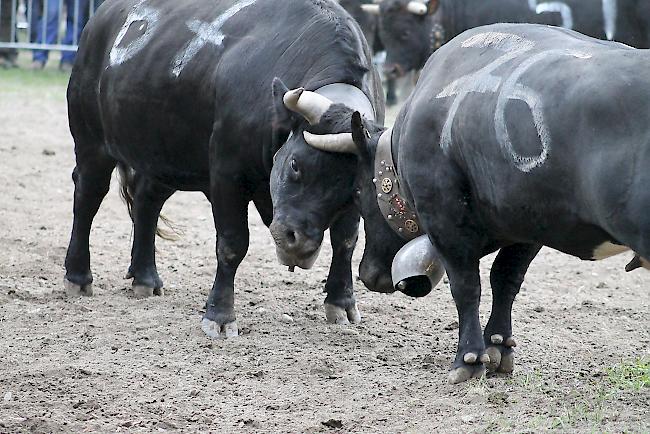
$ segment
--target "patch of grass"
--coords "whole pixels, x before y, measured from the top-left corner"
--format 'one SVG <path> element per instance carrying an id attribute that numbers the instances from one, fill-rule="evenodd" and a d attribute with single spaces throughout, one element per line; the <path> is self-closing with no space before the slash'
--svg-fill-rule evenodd
<path id="1" fill-rule="evenodd" d="M 635 360 L 621 363 L 607 370 L 607 379 L 611 384 L 619 389 L 637 391 L 650 387 L 650 358 L 640 358 Z"/>
<path id="2" fill-rule="evenodd" d="M 24 50 L 20 52 L 18 59 L 19 68 L 6 69 L 0 69 L 0 95 L 13 94 L 23 95 L 29 98 L 50 98 L 58 100 L 65 100 L 66 89 L 69 78 L 69 74 L 61 72 L 58 68 L 59 60 L 59 55 L 56 53 L 50 53 L 50 59 L 45 69 L 39 70 L 33 70 L 30 68 L 32 56 L 31 52 Z"/>
<path id="3" fill-rule="evenodd" d="M 597 432 L 599 428 L 608 416 L 607 409 L 607 404 L 611 395 L 606 392 L 601 388 L 597 393 L 593 400 L 589 401 L 577 402 L 563 408 L 563 412 L 560 416 L 553 418 L 551 425 L 551 429 L 557 429 L 566 430 L 570 428 L 575 428 L 582 425 L 587 425 L 591 426 L 593 431 Z"/>

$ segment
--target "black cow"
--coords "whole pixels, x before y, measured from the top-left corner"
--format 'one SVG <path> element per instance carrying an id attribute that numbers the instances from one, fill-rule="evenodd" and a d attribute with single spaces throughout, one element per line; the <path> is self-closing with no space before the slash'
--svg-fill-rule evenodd
<path id="1" fill-rule="evenodd" d="M 318 187 L 287 181 L 286 161 L 300 155 L 311 175 L 352 179 L 357 175 L 367 243 L 360 275 L 371 290 L 390 291 L 390 284 L 412 295 L 424 295 L 422 281 L 405 279 L 419 275 L 435 275 L 441 264 L 446 269 L 459 316 L 459 347 L 449 380 L 456 383 L 481 374 L 485 364 L 492 370 L 511 373 L 514 363 L 511 309 L 530 263 L 543 245 L 586 260 L 597 260 L 630 250 L 637 253 L 626 269 L 650 268 L 650 144 L 650 79 L 642 74 L 650 65 L 647 53 L 619 43 L 601 41 L 561 28 L 537 25 L 501 24 L 466 31 L 437 51 L 426 64 L 418 84 L 400 112 L 393 129 L 387 131 L 350 110 L 353 132 L 327 136 L 305 133 L 306 142 L 320 151 L 343 152 L 339 162 L 320 167 L 307 163 L 306 152 L 299 146 L 281 149 L 271 179 L 275 221 L 309 206 L 313 216 L 312 191 Z M 489 277 L 493 294 L 492 314 L 482 334 L 478 314 L 480 296 L 479 259 L 499 249 Z M 361 162 L 359 175 L 339 170 L 354 153 Z M 318 220 L 325 221 L 337 202 L 320 201 Z M 308 233 L 323 229 L 307 221 L 299 230 Z M 405 274 L 400 266 L 420 265 L 419 273 Z M 392 283 L 387 276 L 394 255 Z M 338 200 L 354 191 L 339 192 Z M 414 238 L 396 255 L 397 249 Z"/>
<path id="2" fill-rule="evenodd" d="M 329 0 L 219 0 L 158 1 L 150 0 L 115 0 L 104 3 L 85 29 L 68 88 L 68 109 L 76 156 L 73 230 L 66 258 L 65 284 L 69 294 L 92 294 L 89 246 L 89 234 L 92 221 L 109 187 L 111 174 L 116 165 L 126 176 L 125 195 L 131 200 L 134 225 L 133 248 L 129 272 L 136 295 L 161 294 L 163 284 L 156 270 L 154 243 L 156 225 L 162 205 L 176 190 L 201 191 L 211 200 L 217 235 L 217 271 L 201 327 L 210 337 L 237 335 L 234 307 L 234 275 L 248 248 L 247 208 L 252 199 L 266 225 L 271 224 L 272 206 L 269 191 L 269 177 L 273 155 L 295 129 L 304 128 L 308 122 L 285 107 L 282 100 L 287 88 L 276 76 L 292 86 L 305 83 L 307 88 L 358 107 L 383 122 L 383 97 L 367 44 L 357 24 L 338 4 Z M 358 231 L 358 210 L 346 205 L 329 222 L 334 256 L 325 289 L 327 319 L 331 322 L 360 321 L 353 292 L 350 262 Z M 312 127 L 322 133 L 339 131 L 336 117 L 328 124 L 315 122 Z"/>
<path id="3" fill-rule="evenodd" d="M 426 2 L 414 0 L 382 0 L 375 12 L 380 14 L 380 35 L 387 52 L 386 73 L 399 76 L 411 70 L 419 70 L 434 51 L 444 43 L 466 30 L 479 26 L 503 22 L 551 24 L 575 30 L 596 38 L 614 40 L 639 48 L 650 48 L 650 3 L 646 0 L 563 0 L 559 1 L 535 0 L 430 0 Z"/>
<path id="4" fill-rule="evenodd" d="M 376 5 L 370 0 L 338 0 L 339 4 L 358 22 L 366 38 L 373 53 L 379 53 L 384 51 L 385 49 L 379 36 L 379 17 L 375 10 Z M 386 93 L 386 105 L 391 106 L 397 104 L 397 81 L 395 77 L 387 76 L 384 81 Z"/>

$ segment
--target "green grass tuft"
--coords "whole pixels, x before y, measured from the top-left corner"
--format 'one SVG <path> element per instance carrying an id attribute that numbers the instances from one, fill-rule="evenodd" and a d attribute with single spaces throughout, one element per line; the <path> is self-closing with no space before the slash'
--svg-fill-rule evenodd
<path id="1" fill-rule="evenodd" d="M 650 386 L 650 358 L 640 358 L 635 360 L 621 363 L 607 370 L 607 378 L 611 384 L 621 389 L 628 390 L 639 391 Z"/>

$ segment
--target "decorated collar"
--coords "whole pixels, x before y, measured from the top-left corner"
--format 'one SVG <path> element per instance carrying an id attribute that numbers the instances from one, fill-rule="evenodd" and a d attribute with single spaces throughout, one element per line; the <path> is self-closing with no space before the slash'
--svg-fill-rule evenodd
<path id="1" fill-rule="evenodd" d="M 399 181 L 392 154 L 392 128 L 385 131 L 381 136 L 378 143 L 375 157 L 373 182 L 376 189 L 378 206 L 389 226 L 405 240 L 411 240 L 423 234 L 415 211 L 406 200 Z"/>
<path id="2" fill-rule="evenodd" d="M 446 31 L 444 26 L 440 23 L 436 23 L 432 25 L 430 36 L 430 54 L 432 54 L 436 51 L 443 45 L 447 42 L 446 39 Z"/>

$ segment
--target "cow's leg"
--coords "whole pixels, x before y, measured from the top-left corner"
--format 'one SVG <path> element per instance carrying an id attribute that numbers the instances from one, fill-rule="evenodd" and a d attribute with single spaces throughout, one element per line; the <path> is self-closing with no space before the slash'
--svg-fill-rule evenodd
<path id="1" fill-rule="evenodd" d="M 330 235 L 333 252 L 329 275 L 325 287 L 326 297 L 324 306 L 327 322 L 339 324 L 358 323 L 362 320 L 356 305 L 354 294 L 351 267 L 351 260 L 358 237 L 359 214 L 356 208 L 350 208 L 337 217 L 330 227 Z"/>
<path id="2" fill-rule="evenodd" d="M 111 175 L 116 163 L 113 159 L 102 152 L 97 152 L 98 148 L 77 148 L 77 163 L 72 175 L 75 187 L 74 191 L 73 222 L 71 237 L 65 260 L 66 273 L 64 279 L 64 284 L 67 294 L 71 296 L 92 295 L 92 284 L 93 278 L 90 266 L 89 237 L 93 220 L 103 199 L 109 190 Z"/>
<path id="3" fill-rule="evenodd" d="M 453 298 L 457 308 L 459 319 L 459 342 L 456 357 L 452 365 L 452 369 L 449 375 L 449 379 L 452 384 L 460 383 L 471 378 L 483 376 L 485 370 L 484 363 L 488 361 L 481 333 L 481 328 L 479 318 L 479 309 L 481 290 L 479 272 L 479 259 L 470 259 L 446 261 L 446 267 Z"/>
<path id="4" fill-rule="evenodd" d="M 512 336 L 511 312 L 514 300 L 520 289 L 529 266 L 542 246 L 526 244 L 515 244 L 501 249 L 492 266 L 490 277 L 493 297 L 491 316 L 484 330 L 484 340 L 490 360 L 487 364 L 488 370 L 508 373 L 513 371 L 514 365 L 514 353 L 513 348 L 516 344 Z"/>
<path id="5" fill-rule="evenodd" d="M 221 177 L 217 179 L 211 179 L 211 198 L 213 214 L 217 236 L 216 248 L 217 256 L 217 270 L 215 280 L 206 304 L 206 310 L 202 322 L 202 329 L 211 338 L 234 337 L 238 335 L 238 330 L 234 308 L 234 280 L 237 269 L 247 252 L 249 241 L 248 218 L 247 209 L 250 195 L 242 185 L 232 180 L 236 177 Z"/>
<path id="6" fill-rule="evenodd" d="M 161 210 L 166 200 L 173 194 L 174 190 L 146 177 L 135 174 L 135 193 L 132 212 L 134 225 L 134 234 L 130 265 L 127 278 L 133 278 L 133 292 L 136 297 L 146 297 L 154 295 L 163 295 L 163 283 L 157 272 L 155 257 L 155 239 L 158 220 Z"/>
<path id="7" fill-rule="evenodd" d="M 397 80 L 394 78 L 388 77 L 390 78 L 386 78 L 386 106 L 393 106 L 397 104 L 396 83 Z"/>

